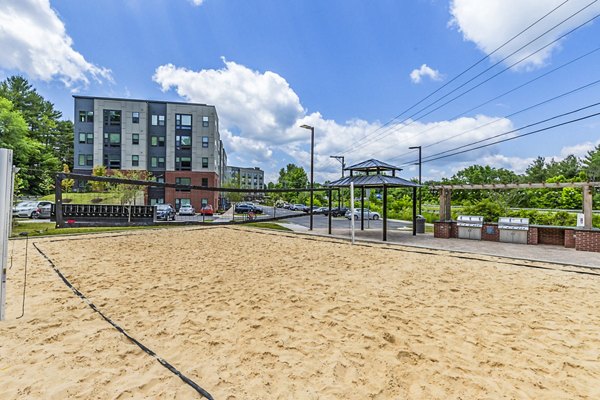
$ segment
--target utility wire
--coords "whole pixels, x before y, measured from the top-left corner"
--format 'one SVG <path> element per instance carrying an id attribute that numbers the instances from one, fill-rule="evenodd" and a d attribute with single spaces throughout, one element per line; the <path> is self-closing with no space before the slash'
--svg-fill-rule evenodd
<path id="1" fill-rule="evenodd" d="M 545 73 L 499 95 L 480 104 L 453 116 L 448 120 L 454 120 L 490 103 L 499 99 L 524 87 L 557 71 L 586 57 L 600 50 L 600 46 L 553 69 Z M 441 140 L 433 143 L 421 146 L 423 149 L 431 147 L 472 131 L 474 130 L 489 125 L 485 124 L 461 133 Z M 536 106 L 533 106 L 528 108 L 503 117 L 497 119 L 491 122 L 492 123 L 496 122 L 504 118 L 508 118 Z M 416 134 L 417 137 L 436 128 L 434 125 Z M 413 153 L 412 151 L 408 151 L 393 158 L 390 160 L 398 159 Z"/>
<path id="2" fill-rule="evenodd" d="M 579 25 L 575 28 L 562 35 L 557 39 L 551 42 L 525 57 L 505 68 L 498 73 L 480 83 L 423 115 L 413 119 L 412 118 L 416 116 L 473 81 L 482 75 L 514 55 L 556 28 L 583 11 L 595 3 L 600 0 L 595 0 L 590 3 L 575 13 L 563 20 L 546 31 L 492 65 L 436 100 L 407 117 L 396 125 L 390 126 L 376 137 L 371 140 L 378 140 L 406 127 L 450 103 L 468 93 L 492 79 L 503 73 L 536 54 L 570 34 L 576 30 L 592 21 L 600 15 L 599 14 Z M 360 149 L 360 147 L 355 147 L 360 143 L 355 143 L 341 154 L 351 153 Z M 362 138 L 359 142 L 368 138 L 372 133 Z M 403 125 L 406 122 L 410 123 Z"/>
<path id="3" fill-rule="evenodd" d="M 435 161 L 441 159 L 446 158 L 465 153 L 471 151 L 490 146 L 496 144 L 505 142 L 517 139 L 523 137 L 542 132 L 552 129 L 570 124 L 591 118 L 600 115 L 600 111 L 596 113 L 587 115 L 586 116 L 571 120 L 543 128 L 537 130 L 512 137 L 503 139 L 497 141 L 472 148 L 460 151 L 450 154 L 444 155 L 434 158 L 428 159 L 421 162 L 423 163 Z"/>
<path id="4" fill-rule="evenodd" d="M 566 92 L 565 92 L 546 100 L 515 112 L 496 119 L 487 123 L 483 124 L 460 133 L 446 138 L 422 147 L 427 148 L 476 130 L 486 127 L 504 119 L 509 118 L 551 102 L 561 98 L 588 88 L 600 83 L 600 79 L 599 79 Z M 392 158 L 391 157 L 390 161 L 399 159 L 406 155 L 412 153 L 408 152 Z M 435 156 L 441 154 L 455 150 L 456 148 L 444 151 L 428 156 L 429 157 Z M 486 139 L 482 139 L 481 141 L 488 140 L 497 137 L 497 136 L 492 136 Z M 569 114 L 568 112 L 567 114 L 562 114 L 556 117 L 550 118 L 552 119 Z M 461 147 L 469 146 L 477 142 L 467 144 Z M 530 125 L 519 129 L 530 127 Z M 540 122 L 533 124 L 534 125 L 539 124 Z M 402 165 L 411 165 L 409 163 Z M 546 120 L 541 122 L 546 122 Z M 507 133 L 514 132 L 512 131 Z"/>

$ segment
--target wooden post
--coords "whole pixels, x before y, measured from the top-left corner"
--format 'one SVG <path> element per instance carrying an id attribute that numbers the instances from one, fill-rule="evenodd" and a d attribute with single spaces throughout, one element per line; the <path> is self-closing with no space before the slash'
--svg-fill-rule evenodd
<path id="1" fill-rule="evenodd" d="M 384 185 L 383 188 L 383 210 L 382 208 L 383 214 L 383 241 L 387 241 L 387 186 Z"/>
<path id="2" fill-rule="evenodd" d="M 591 186 L 585 186 L 582 188 L 583 192 L 583 202 L 584 224 L 584 229 L 592 229 L 592 222 L 593 214 L 592 216 L 593 195 L 592 197 L 593 190 Z"/>
<path id="3" fill-rule="evenodd" d="M 451 210 L 451 189 L 440 189 L 440 221 L 449 221 L 452 219 Z"/>

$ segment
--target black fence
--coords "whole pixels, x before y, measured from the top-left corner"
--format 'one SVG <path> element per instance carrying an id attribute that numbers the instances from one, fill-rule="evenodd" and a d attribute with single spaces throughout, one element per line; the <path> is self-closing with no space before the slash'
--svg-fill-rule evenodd
<path id="1" fill-rule="evenodd" d="M 156 207 L 152 206 L 130 205 L 100 205 L 78 204 L 62 204 L 62 219 L 67 226 L 98 226 L 133 225 L 149 225 L 153 224 L 156 216 Z M 51 218 L 56 220 L 56 210 L 54 204 L 52 210 Z"/>

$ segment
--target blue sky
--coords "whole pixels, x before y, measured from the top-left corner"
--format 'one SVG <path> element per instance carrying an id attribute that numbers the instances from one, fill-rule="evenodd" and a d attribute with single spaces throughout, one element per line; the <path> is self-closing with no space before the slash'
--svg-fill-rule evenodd
<path id="1" fill-rule="evenodd" d="M 298 127 L 303 124 L 315 125 L 316 180 L 337 179 L 341 165 L 329 155 L 344 155 L 349 165 L 372 157 L 404 167 L 402 177 L 416 177 L 415 153 L 407 147 L 423 145 L 423 158 L 502 134 L 497 140 L 600 112 L 600 105 L 524 130 L 515 129 L 600 101 L 599 83 L 525 112 L 519 111 L 600 79 L 600 50 L 577 61 L 573 60 L 600 47 L 600 10 L 600 0 L 415 0 L 411 1 L 305 0 L 106 0 L 84 1 L 60 0 L 5 0 L 0 3 L 0 79 L 17 73 L 24 76 L 69 119 L 73 119 L 73 94 L 129 98 L 202 102 L 216 105 L 231 165 L 261 167 L 273 181 L 279 169 L 291 162 L 307 167 L 310 159 L 309 132 Z M 600 143 L 600 115 L 537 134 L 423 164 L 424 179 L 438 179 L 474 163 L 522 171 L 538 156 L 560 159 L 572 153 L 580 157 Z M 519 63 L 476 89 L 441 107 L 446 101 L 522 59 Z M 481 77 L 419 113 L 422 108 L 491 66 Z M 556 7 L 552 13 L 502 48 L 494 50 Z M 406 114 L 401 113 L 438 88 L 439 92 Z M 539 76 L 539 80 L 496 100 L 501 94 Z M 487 55 L 486 59 L 453 83 L 453 78 Z M 572 62 L 555 72 L 551 70 Z"/>

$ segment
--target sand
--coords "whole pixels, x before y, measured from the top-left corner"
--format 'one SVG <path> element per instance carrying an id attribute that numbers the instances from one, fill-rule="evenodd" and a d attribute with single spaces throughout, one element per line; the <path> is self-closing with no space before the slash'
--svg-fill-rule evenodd
<path id="1" fill-rule="evenodd" d="M 34 241 L 73 285 L 118 325 L 218 399 L 600 399 L 600 276 L 566 272 L 558 269 L 582 270 L 482 256 L 460 257 L 450 253 L 383 245 L 352 246 L 347 242 L 269 231 L 222 227 L 169 229 L 65 238 L 32 239 L 29 243 L 29 265 L 25 316 L 20 319 L 25 241 L 12 241 L 14 264 L 8 272 L 7 320 L 0 323 L 0 399 L 180 399 L 201 398 L 195 391 L 112 327 L 69 289 L 32 245 Z"/>

